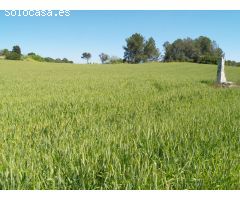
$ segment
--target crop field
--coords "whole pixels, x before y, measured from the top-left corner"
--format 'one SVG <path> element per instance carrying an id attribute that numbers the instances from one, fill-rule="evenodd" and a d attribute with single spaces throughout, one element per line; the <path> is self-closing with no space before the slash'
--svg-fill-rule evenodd
<path id="1" fill-rule="evenodd" d="M 205 65 L 186 63 L 163 63 L 130 65 L 126 64 L 112 65 L 87 65 L 55 64 L 21 61 L 8 61 L 0 60 L 0 189 L 240 189 L 239 141 L 240 131 L 240 88 L 218 88 L 214 86 L 216 75 L 217 67 L 213 65 Z M 227 80 L 240 83 L 240 68 L 226 67 Z"/>

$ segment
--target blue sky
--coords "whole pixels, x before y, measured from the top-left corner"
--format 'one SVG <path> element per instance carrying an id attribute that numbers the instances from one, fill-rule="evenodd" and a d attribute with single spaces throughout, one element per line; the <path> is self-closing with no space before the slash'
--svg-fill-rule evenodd
<path id="1" fill-rule="evenodd" d="M 123 57 L 123 47 L 125 44 L 125 39 L 137 31 L 147 38 L 151 36 L 153 37 L 162 53 L 162 46 L 165 41 L 173 42 L 176 38 L 184 38 L 188 37 L 195 38 L 201 35 L 207 36 L 216 41 L 220 47 L 224 50 L 227 59 L 240 61 L 240 11 L 71 11 L 71 15 L 67 17 L 6 17 L 4 11 L 0 11 L 0 20 L 1 24 L 0 37 L 0 49 L 6 48 L 11 49 L 13 45 L 20 45 L 23 53 L 35 52 L 46 57 L 61 58 L 65 57 L 77 63 L 81 63 L 86 62 L 81 59 L 81 54 L 86 51 L 92 54 L 91 62 L 100 62 L 98 55 L 103 52 L 113 56 Z"/>

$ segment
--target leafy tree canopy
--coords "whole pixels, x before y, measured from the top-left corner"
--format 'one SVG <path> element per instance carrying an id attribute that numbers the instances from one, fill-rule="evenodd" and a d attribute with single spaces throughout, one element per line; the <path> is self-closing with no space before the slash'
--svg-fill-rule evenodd
<path id="1" fill-rule="evenodd" d="M 159 50 L 156 46 L 155 41 L 151 36 L 147 41 L 141 34 L 137 33 L 133 34 L 133 35 L 126 39 L 126 46 L 123 47 L 125 51 L 124 54 L 124 60 L 128 62 L 129 63 L 136 63 L 153 61 L 157 61 L 160 55 Z"/>
<path id="2" fill-rule="evenodd" d="M 201 36 L 195 39 L 188 38 L 184 39 L 179 39 L 175 40 L 172 44 L 168 42 L 165 42 L 163 46 L 165 52 L 163 60 L 167 62 L 175 61 L 186 62 L 192 62 L 203 63 L 216 64 L 218 59 L 224 55 L 223 51 L 218 46 L 216 42 L 211 40 L 207 37 L 203 36 Z"/>
<path id="3" fill-rule="evenodd" d="M 109 61 L 109 56 L 107 54 L 103 53 L 102 52 L 99 56 L 102 63 L 103 65 L 108 59 Z"/>
<path id="4" fill-rule="evenodd" d="M 20 55 L 21 57 L 21 48 L 17 45 L 15 46 L 13 46 L 12 52 L 14 52 Z"/>
<path id="5" fill-rule="evenodd" d="M 81 58 L 84 59 L 88 60 L 87 61 L 88 64 L 89 62 L 90 57 L 91 59 L 91 53 L 85 52 L 83 53 Z"/>

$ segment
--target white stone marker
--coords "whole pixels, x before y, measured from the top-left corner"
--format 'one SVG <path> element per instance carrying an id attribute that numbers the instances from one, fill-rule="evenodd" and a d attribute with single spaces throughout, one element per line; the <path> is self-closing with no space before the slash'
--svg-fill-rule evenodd
<path id="1" fill-rule="evenodd" d="M 227 83 L 227 82 L 224 69 L 225 67 L 225 59 L 222 57 L 219 61 L 218 65 L 217 76 L 217 82 L 218 84 Z"/>

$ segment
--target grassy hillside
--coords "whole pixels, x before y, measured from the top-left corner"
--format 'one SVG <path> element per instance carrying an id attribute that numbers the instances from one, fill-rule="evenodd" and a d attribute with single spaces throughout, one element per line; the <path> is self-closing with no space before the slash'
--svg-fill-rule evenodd
<path id="1" fill-rule="evenodd" d="M 128 65 L 85 65 L 55 64 L 20 61 L 8 61 L 0 60 L 0 189 L 239 189 L 239 144 L 240 122 L 240 88 L 227 89 L 211 87 L 216 77 L 216 66 L 185 63 Z M 227 78 L 232 81 L 240 82 L 240 68 L 227 67 Z"/>

